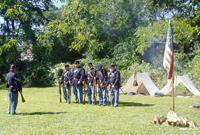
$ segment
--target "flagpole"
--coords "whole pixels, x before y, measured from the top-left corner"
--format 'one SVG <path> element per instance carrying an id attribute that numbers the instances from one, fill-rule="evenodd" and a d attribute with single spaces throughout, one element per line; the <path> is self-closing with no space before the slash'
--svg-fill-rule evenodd
<path id="1" fill-rule="evenodd" d="M 173 76 L 172 83 L 172 101 L 173 111 L 174 113 L 174 78 Z"/>
<path id="2" fill-rule="evenodd" d="M 174 74 L 172 74 L 172 103 L 173 111 L 174 113 L 174 107 L 175 109 L 174 104 L 175 106 L 174 97 Z M 170 17 L 169 22 L 171 25 L 171 19 Z M 173 41 L 172 39 L 172 43 L 173 45 Z"/>

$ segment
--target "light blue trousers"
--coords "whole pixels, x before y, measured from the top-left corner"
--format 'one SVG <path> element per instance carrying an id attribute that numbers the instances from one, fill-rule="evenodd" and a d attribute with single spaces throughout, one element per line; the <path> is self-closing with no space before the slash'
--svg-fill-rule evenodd
<path id="1" fill-rule="evenodd" d="M 89 86 L 88 84 L 87 91 L 88 91 L 87 94 L 88 100 L 90 105 L 91 103 L 94 104 L 95 98 L 95 93 L 93 87 L 94 86 Z M 93 95 L 93 99 L 91 101 L 91 95 Z"/>
<path id="2" fill-rule="evenodd" d="M 68 103 L 70 98 L 69 95 L 69 87 L 63 87 L 63 93 L 65 101 L 66 102 Z"/>
<path id="3" fill-rule="evenodd" d="M 107 103 L 106 92 L 105 87 L 99 87 L 99 105 L 107 105 Z"/>
<path id="4" fill-rule="evenodd" d="M 83 101 L 83 89 L 82 91 L 83 87 L 84 86 L 73 86 L 73 91 L 75 98 L 75 102 L 78 103 L 82 103 Z"/>
<path id="5" fill-rule="evenodd" d="M 9 101 L 8 114 L 11 114 L 12 115 L 17 113 L 15 112 L 17 107 L 18 101 L 18 92 L 16 93 L 12 93 L 10 90 L 8 93 Z"/>
<path id="6" fill-rule="evenodd" d="M 111 88 L 111 92 L 110 96 L 111 100 L 111 106 L 117 107 L 118 106 L 119 94 L 119 89 L 113 88 Z"/>

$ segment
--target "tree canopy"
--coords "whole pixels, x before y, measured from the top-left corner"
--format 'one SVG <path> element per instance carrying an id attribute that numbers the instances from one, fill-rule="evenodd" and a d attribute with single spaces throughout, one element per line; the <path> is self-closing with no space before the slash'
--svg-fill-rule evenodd
<path id="1" fill-rule="evenodd" d="M 152 64 L 154 68 L 160 68 L 162 65 L 162 60 L 167 31 L 169 20 L 171 17 L 172 22 L 176 61 L 177 67 L 177 71 L 181 71 L 180 63 L 184 63 L 188 71 L 191 70 L 189 65 L 198 65 L 197 60 L 200 56 L 199 52 L 200 30 L 200 1 L 196 0 L 107 0 L 66 0 L 66 4 L 59 8 L 56 7 L 51 0 L 41 0 L 37 1 L 29 0 L 22 0 L 18 1 L 10 0 L 2 0 L 0 3 L 0 15 L 5 20 L 1 22 L 0 35 L 0 78 L 4 81 L 5 74 L 8 70 L 11 63 L 16 63 L 20 72 L 24 74 L 21 77 L 25 84 L 30 85 L 45 85 L 53 79 L 49 74 L 50 68 L 59 63 L 64 62 L 72 63 L 76 59 L 84 59 L 92 61 L 97 61 L 101 60 L 105 63 L 113 63 L 117 65 L 118 69 L 125 71 L 129 69 L 134 64 L 142 64 L 142 61 Z M 33 60 L 21 60 L 22 52 L 26 52 L 30 47 Z"/>

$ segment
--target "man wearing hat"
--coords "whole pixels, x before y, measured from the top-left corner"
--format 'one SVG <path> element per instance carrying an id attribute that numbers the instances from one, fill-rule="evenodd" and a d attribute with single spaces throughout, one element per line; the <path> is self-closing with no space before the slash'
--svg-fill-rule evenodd
<path id="1" fill-rule="evenodd" d="M 60 84 L 63 84 L 63 93 L 65 101 L 65 103 L 69 103 L 69 98 L 72 98 L 70 97 L 69 96 L 69 84 L 71 80 L 71 74 L 69 70 L 69 65 L 67 64 L 65 64 L 65 71 L 63 72 Z"/>
<path id="2" fill-rule="evenodd" d="M 110 84 L 111 88 L 111 96 L 110 94 L 111 102 L 111 106 L 113 107 L 117 107 L 118 105 L 119 94 L 120 82 L 120 73 L 119 71 L 115 69 L 115 65 L 113 64 L 111 64 L 110 67 L 110 72 L 108 76 L 108 79 L 107 84 Z"/>
<path id="3" fill-rule="evenodd" d="M 91 104 L 94 105 L 94 103 L 96 96 L 95 98 L 95 93 L 93 87 L 93 81 L 95 76 L 96 78 L 96 72 L 94 68 L 93 69 L 93 64 L 90 62 L 88 62 L 88 69 L 86 73 L 87 88 L 88 92 L 87 95 L 89 103 L 87 104 Z M 93 98 L 91 101 L 91 94 L 93 94 Z"/>
<path id="4" fill-rule="evenodd" d="M 78 103 L 82 103 L 83 101 L 83 89 L 84 79 L 84 75 L 85 71 L 83 67 L 81 67 L 79 61 L 77 60 L 75 60 L 75 68 L 73 68 L 71 75 L 72 79 L 72 83 L 73 91 L 75 98 L 75 102 Z"/>
<path id="5" fill-rule="evenodd" d="M 99 105 L 101 105 L 106 106 L 107 104 L 106 91 L 105 86 L 107 79 L 107 71 L 104 69 L 103 69 L 102 65 L 98 65 L 97 67 L 98 73 L 97 82 L 98 80 L 99 95 Z"/>
<path id="6" fill-rule="evenodd" d="M 21 94 L 22 92 L 22 88 L 20 82 L 16 73 L 16 67 L 13 63 L 10 68 L 10 72 L 8 73 L 6 77 L 7 81 L 8 93 L 9 99 L 9 103 L 8 114 L 14 115 L 15 113 L 16 115 L 16 110 L 18 102 L 18 90 Z"/>

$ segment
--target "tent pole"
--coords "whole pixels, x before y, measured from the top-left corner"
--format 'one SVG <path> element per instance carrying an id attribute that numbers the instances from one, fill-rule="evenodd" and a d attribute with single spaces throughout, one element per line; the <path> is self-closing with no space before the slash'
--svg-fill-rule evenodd
<path id="1" fill-rule="evenodd" d="M 174 78 L 173 76 L 172 83 L 172 100 L 173 112 L 174 110 Z"/>

